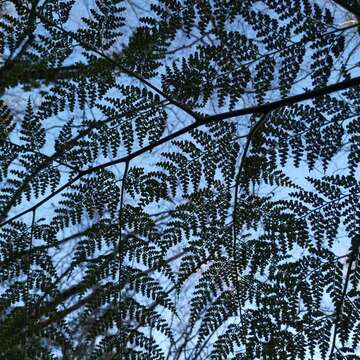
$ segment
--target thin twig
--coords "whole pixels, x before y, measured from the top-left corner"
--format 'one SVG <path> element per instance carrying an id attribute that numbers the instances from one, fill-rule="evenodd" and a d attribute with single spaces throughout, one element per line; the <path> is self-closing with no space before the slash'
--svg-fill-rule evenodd
<path id="1" fill-rule="evenodd" d="M 30 294 L 31 278 L 31 271 L 32 251 L 33 241 L 36 210 L 33 211 L 30 234 L 29 247 L 28 258 L 28 262 L 26 272 L 27 280 L 26 278 L 25 301 L 25 323 L 26 329 L 24 349 L 24 359 L 27 360 L 28 358 L 28 351 L 29 341 L 31 334 L 30 324 L 31 302 L 29 300 Z"/>
<path id="2" fill-rule="evenodd" d="M 349 264 L 348 270 L 346 276 L 343 292 L 339 303 L 337 307 L 335 320 L 334 321 L 334 328 L 333 337 L 329 358 L 329 360 L 333 359 L 333 357 L 336 345 L 336 341 L 339 324 L 341 317 L 341 313 L 342 307 L 347 290 L 348 283 L 350 275 L 352 263 L 352 260 Z"/>
<path id="3" fill-rule="evenodd" d="M 123 212 L 124 198 L 126 182 L 127 177 L 129 168 L 130 161 L 125 161 L 125 167 L 122 182 L 120 199 L 119 218 L 119 239 L 117 247 L 118 255 L 119 259 L 118 280 L 119 289 L 118 310 L 118 326 L 119 334 L 121 339 L 123 338 L 122 329 L 122 322 L 121 291 L 122 272 L 123 262 L 123 248 L 124 244 L 122 244 L 122 231 L 124 216 Z M 120 354 L 122 354 L 122 350 L 123 344 L 121 343 Z"/>
<path id="4" fill-rule="evenodd" d="M 242 311 L 240 295 L 238 267 L 237 264 L 237 232 L 236 225 L 237 213 L 238 195 L 240 184 L 241 177 L 243 172 L 244 166 L 250 146 L 253 137 L 260 127 L 267 121 L 270 116 L 270 112 L 264 114 L 261 118 L 250 131 L 247 137 L 247 140 L 245 144 L 238 171 L 235 182 L 234 199 L 234 204 L 232 224 L 233 232 L 233 257 L 235 276 L 235 284 L 236 288 L 239 311 L 240 321 L 242 328 L 244 325 L 242 315 Z"/>

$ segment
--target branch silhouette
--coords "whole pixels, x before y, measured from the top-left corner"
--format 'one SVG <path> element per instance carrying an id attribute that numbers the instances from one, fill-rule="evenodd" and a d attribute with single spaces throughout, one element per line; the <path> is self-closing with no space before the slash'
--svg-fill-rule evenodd
<path id="1" fill-rule="evenodd" d="M 262 105 L 235 110 L 201 118 L 197 121 L 138 150 L 123 157 L 95 166 L 79 172 L 79 174 L 40 201 L 36 204 L 0 223 L 0 227 L 5 225 L 40 207 L 54 197 L 83 177 L 100 170 L 122 163 L 126 163 L 155 148 L 163 144 L 189 132 L 203 125 L 224 120 L 246 115 L 257 114 L 263 114 L 268 113 L 283 107 L 293 105 L 300 102 L 313 99 L 360 85 L 360 76 L 321 88 L 309 91 L 273 102 Z M 254 134 L 256 129 L 263 125 L 267 118 L 260 119 L 253 127 L 248 134 Z"/>

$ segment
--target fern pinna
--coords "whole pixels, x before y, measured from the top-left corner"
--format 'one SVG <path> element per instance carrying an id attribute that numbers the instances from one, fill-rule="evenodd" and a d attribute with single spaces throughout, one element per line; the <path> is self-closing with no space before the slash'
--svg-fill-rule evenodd
<path id="1" fill-rule="evenodd" d="M 0 2 L 0 280 L 0 357 L 6 359 L 313 359 L 360 359 L 360 261 L 359 176 L 360 148 L 358 49 L 360 9 L 356 1 L 280 0 L 243 1 L 177 0 L 135 1 L 109 0 L 4 0 Z"/>

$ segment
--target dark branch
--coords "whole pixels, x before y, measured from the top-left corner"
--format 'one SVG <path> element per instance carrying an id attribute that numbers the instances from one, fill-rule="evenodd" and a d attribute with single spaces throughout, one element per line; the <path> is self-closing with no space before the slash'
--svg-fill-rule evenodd
<path id="1" fill-rule="evenodd" d="M 114 165 L 127 162 L 163 144 L 189 132 L 203 125 L 240 116 L 255 114 L 263 114 L 271 112 L 280 108 L 293 105 L 300 102 L 310 100 L 336 92 L 360 85 L 360 76 L 321 88 L 306 92 L 273 102 L 266 104 L 223 113 L 210 116 L 206 116 L 191 124 L 130 154 L 118 159 L 113 160 L 87 169 L 79 172 L 79 174 L 52 193 L 36 204 L 5 221 L 0 224 L 1 227 L 11 222 L 36 209 L 73 184 L 82 177 Z M 252 134 L 265 123 L 261 120 L 251 129 Z"/>

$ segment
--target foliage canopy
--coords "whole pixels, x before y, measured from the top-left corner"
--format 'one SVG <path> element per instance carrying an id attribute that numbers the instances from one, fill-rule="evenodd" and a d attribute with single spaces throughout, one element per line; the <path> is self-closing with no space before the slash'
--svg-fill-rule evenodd
<path id="1" fill-rule="evenodd" d="M 1 2 L 0 39 L 0 357 L 4 359 L 311 359 L 360 359 L 360 189 L 359 176 L 360 148 L 359 1 L 275 0 L 161 0 L 145 2 L 110 0 L 5 0 Z"/>

